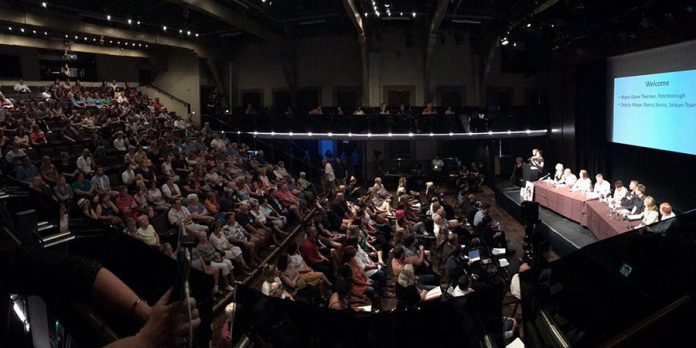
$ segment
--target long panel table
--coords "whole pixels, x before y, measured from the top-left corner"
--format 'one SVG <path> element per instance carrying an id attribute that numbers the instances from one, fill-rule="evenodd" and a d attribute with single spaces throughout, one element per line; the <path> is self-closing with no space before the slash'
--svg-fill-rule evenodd
<path id="1" fill-rule="evenodd" d="M 641 221 L 636 221 L 628 222 L 617 216 L 610 217 L 607 203 L 601 202 L 595 198 L 589 198 L 584 193 L 576 192 L 571 192 L 568 187 L 556 187 L 549 183 L 545 182 L 536 182 L 534 188 L 534 201 L 547 208 L 561 215 L 586 227 L 600 240 L 614 236 L 628 231 L 638 226 Z"/>

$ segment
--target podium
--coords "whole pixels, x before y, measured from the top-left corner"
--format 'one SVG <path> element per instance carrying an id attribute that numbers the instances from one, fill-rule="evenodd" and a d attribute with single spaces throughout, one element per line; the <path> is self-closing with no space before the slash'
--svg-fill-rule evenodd
<path id="1" fill-rule="evenodd" d="M 525 182 L 529 181 L 534 182 L 538 180 L 541 176 L 541 172 L 542 171 L 537 168 L 532 166 L 528 163 L 523 163 L 523 178 Z"/>

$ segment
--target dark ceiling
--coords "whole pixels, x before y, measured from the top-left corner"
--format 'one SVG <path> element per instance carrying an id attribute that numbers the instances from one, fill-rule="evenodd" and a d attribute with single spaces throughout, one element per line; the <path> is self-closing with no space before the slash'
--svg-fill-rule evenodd
<path id="1" fill-rule="evenodd" d="M 531 46 L 555 48 L 564 47 L 589 38 L 610 36 L 620 41 L 632 40 L 642 35 L 664 35 L 690 37 L 694 31 L 696 0 L 454 0 L 448 0 L 446 11 L 441 28 L 450 32 L 467 31 L 489 37 L 505 38 L 519 50 Z M 172 1 L 152 0 L 116 0 L 106 1 L 64 0 L 48 0 L 46 9 L 42 7 L 42 1 L 29 0 L 1 1 L 0 6 L 22 11 L 81 18 L 85 22 L 133 29 L 180 37 L 212 45 L 235 44 L 259 39 L 233 26 Z M 297 35 L 356 34 L 342 0 L 212 0 L 232 11 L 241 14 L 281 35 L 290 34 Z M 407 27 L 414 33 L 426 33 L 439 0 L 354 0 L 368 31 L 377 32 L 384 28 Z"/>

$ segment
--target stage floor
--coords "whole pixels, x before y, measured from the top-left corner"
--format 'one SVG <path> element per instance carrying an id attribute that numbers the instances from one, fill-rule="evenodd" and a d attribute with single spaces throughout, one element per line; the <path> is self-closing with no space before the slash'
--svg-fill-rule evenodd
<path id="1" fill-rule="evenodd" d="M 551 244 L 554 251 L 561 256 L 567 255 L 585 246 L 598 241 L 598 240 L 591 231 L 577 223 L 566 218 L 544 207 L 539 207 L 539 218 L 544 228 L 547 239 Z M 520 196 L 520 188 L 514 185 L 508 180 L 498 178 L 495 185 L 496 197 L 496 203 L 520 221 L 520 208 L 522 200 Z"/>

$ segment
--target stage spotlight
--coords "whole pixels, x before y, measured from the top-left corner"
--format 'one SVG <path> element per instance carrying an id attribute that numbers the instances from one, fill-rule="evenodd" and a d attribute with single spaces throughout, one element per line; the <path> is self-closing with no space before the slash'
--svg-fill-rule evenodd
<path id="1" fill-rule="evenodd" d="M 412 15 L 413 18 L 416 18 L 416 12 L 413 12 Z"/>
<path id="2" fill-rule="evenodd" d="M 46 2 L 42 2 L 41 5 L 43 8 L 47 8 L 47 3 Z"/>
<path id="3" fill-rule="evenodd" d="M 21 28 L 20 30 L 23 34 L 25 32 L 24 28 Z"/>
<path id="4" fill-rule="evenodd" d="M 139 21 L 137 21 L 136 24 L 139 25 L 142 23 Z"/>
<path id="5" fill-rule="evenodd" d="M 431 137 L 435 136 L 434 135 L 432 132 L 428 135 Z"/>
<path id="6" fill-rule="evenodd" d="M 109 15 L 107 15 L 106 18 L 109 22 L 111 20 L 111 16 Z"/>
<path id="7" fill-rule="evenodd" d="M 13 30 L 11 26 L 7 28 L 9 29 L 7 30 L 12 31 Z M 67 37 L 67 36 L 66 35 L 66 37 Z"/>
<path id="8" fill-rule="evenodd" d="M 293 136 L 293 132 L 291 132 L 293 131 L 289 132 L 289 136 L 293 137 L 291 136 Z"/>
<path id="9" fill-rule="evenodd" d="M 531 26 L 531 23 L 529 23 L 525 26 L 528 28 L 531 28 L 532 24 Z"/>
<path id="10" fill-rule="evenodd" d="M 370 132 L 366 135 L 369 137 L 373 136 L 372 135 Z"/>
<path id="11" fill-rule="evenodd" d="M 196 38 L 200 36 L 199 35 L 197 32 L 195 35 Z"/>
<path id="12" fill-rule="evenodd" d="M 312 132 L 308 132 L 308 136 L 312 137 L 310 136 L 312 136 Z"/>
<path id="13" fill-rule="evenodd" d="M 163 26 L 163 31 L 167 31 L 167 26 L 165 26 L 167 25 Z"/>
<path id="14" fill-rule="evenodd" d="M 392 133 L 390 131 L 388 134 L 389 137 L 392 137 Z"/>
<path id="15" fill-rule="evenodd" d="M 449 132 L 449 136 L 453 136 L 454 135 L 453 132 Z"/>
<path id="16" fill-rule="evenodd" d="M 47 36 L 47 32 L 44 32 L 44 35 Z"/>
<path id="17" fill-rule="evenodd" d="M 331 133 L 330 131 L 328 134 L 329 137 L 332 137 L 333 135 L 332 131 Z"/>
<path id="18" fill-rule="evenodd" d="M 408 135 L 409 137 L 413 137 L 415 135 L 411 132 L 409 132 Z"/>
<path id="19" fill-rule="evenodd" d="M 36 34 L 36 30 L 33 30 L 32 33 L 35 34 Z"/>
<path id="20" fill-rule="evenodd" d="M 349 132 L 348 135 L 350 137 L 352 137 L 352 132 Z"/>
<path id="21" fill-rule="evenodd" d="M 132 23 L 132 19 L 128 19 L 127 22 L 130 26 Z"/>
<path id="22" fill-rule="evenodd" d="M 191 31 L 187 31 L 187 36 L 190 36 L 191 35 Z"/>
<path id="23" fill-rule="evenodd" d="M 183 32 L 183 30 L 181 29 L 179 29 L 179 33 L 182 34 Z"/>

